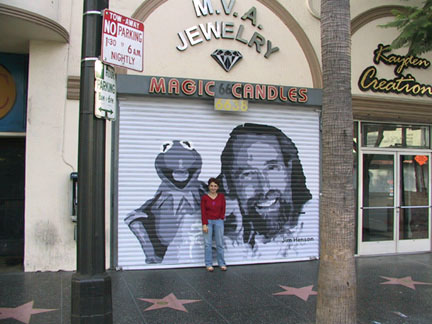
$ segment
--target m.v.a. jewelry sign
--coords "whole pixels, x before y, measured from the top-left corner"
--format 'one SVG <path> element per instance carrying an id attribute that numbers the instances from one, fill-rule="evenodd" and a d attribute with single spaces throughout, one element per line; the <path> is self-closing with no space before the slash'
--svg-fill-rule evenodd
<path id="1" fill-rule="evenodd" d="M 225 15 L 226 18 L 232 19 L 232 21 L 226 21 L 222 19 L 211 22 L 201 23 L 190 27 L 178 33 L 180 44 L 176 45 L 177 50 L 184 52 L 191 47 L 213 39 L 225 39 L 235 41 L 250 47 L 255 47 L 256 51 L 261 54 L 267 59 L 280 50 L 278 47 L 273 45 L 271 40 L 267 39 L 261 32 L 265 27 L 257 20 L 257 11 L 256 7 L 252 7 L 242 14 L 235 10 L 235 0 L 226 1 L 222 0 L 218 3 L 207 0 L 192 0 L 193 9 L 198 18 L 210 15 Z M 211 55 L 228 73 L 243 57 L 239 50 L 217 49 Z"/>

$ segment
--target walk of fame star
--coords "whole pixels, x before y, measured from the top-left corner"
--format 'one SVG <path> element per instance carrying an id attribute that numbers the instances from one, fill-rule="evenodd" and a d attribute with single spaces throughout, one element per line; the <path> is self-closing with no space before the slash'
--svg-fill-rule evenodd
<path id="1" fill-rule="evenodd" d="M 393 285 L 401 285 L 410 288 L 414 290 L 416 289 L 415 285 L 432 285 L 432 283 L 422 282 L 412 280 L 412 277 L 410 276 L 399 278 L 394 278 L 391 277 L 379 276 L 389 281 L 383 282 L 380 284 Z"/>
<path id="2" fill-rule="evenodd" d="M 18 306 L 14 308 L 1 308 L 0 306 L 0 320 L 3 319 L 9 319 L 7 318 L 15 319 L 23 323 L 28 324 L 30 321 L 31 315 L 46 312 L 50 312 L 55 310 L 57 309 L 33 309 L 33 305 L 34 301 L 32 301 L 27 303 L 20 306 Z"/>
<path id="3" fill-rule="evenodd" d="M 157 299 L 139 298 L 139 300 L 141 300 L 152 303 L 154 304 L 143 311 L 146 311 L 153 310 L 163 308 L 170 308 L 181 311 L 186 312 L 188 312 L 186 308 L 182 305 L 185 304 L 197 302 L 199 302 L 202 300 L 197 300 L 177 299 L 177 297 L 172 293 L 161 299 Z"/>
<path id="4" fill-rule="evenodd" d="M 313 289 L 313 285 L 308 286 L 300 288 L 288 287 L 289 286 L 278 285 L 286 291 L 275 293 L 272 294 L 275 295 L 294 295 L 304 300 L 305 301 L 307 301 L 310 295 L 317 295 L 317 292 L 312 290 Z"/>

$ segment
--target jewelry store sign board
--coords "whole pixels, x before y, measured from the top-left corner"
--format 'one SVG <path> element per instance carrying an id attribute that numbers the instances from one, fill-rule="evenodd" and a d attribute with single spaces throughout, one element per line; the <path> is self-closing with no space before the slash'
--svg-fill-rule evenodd
<path id="1" fill-rule="evenodd" d="M 267 59 L 279 51 L 279 47 L 273 45 L 272 41 L 266 38 L 263 33 L 265 28 L 260 22 L 257 8 L 253 6 L 245 12 L 240 12 L 235 9 L 236 0 L 221 0 L 220 2 L 209 0 L 192 0 L 191 3 L 197 18 L 214 16 L 216 20 L 209 21 L 197 24 L 187 28 L 177 34 L 180 40 L 180 44 L 176 46 L 177 50 L 183 52 L 191 47 L 213 39 L 222 39 L 231 40 L 245 45 L 251 48 L 255 48 L 257 53 L 263 53 L 263 57 Z M 243 56 L 239 50 L 217 48 L 210 54 L 223 69 L 228 72 L 237 64 L 242 60 Z"/>
<path id="2" fill-rule="evenodd" d="M 124 16 L 107 9 L 105 9 L 103 15 L 101 54 L 102 60 L 105 63 L 130 69 L 142 72 L 143 70 L 143 50 L 144 28 L 144 24 L 140 21 Z"/>

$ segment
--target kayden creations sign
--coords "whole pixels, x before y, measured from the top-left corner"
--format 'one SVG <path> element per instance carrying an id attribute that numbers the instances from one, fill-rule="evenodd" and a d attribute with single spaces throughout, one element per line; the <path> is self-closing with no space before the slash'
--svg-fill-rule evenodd
<path id="1" fill-rule="evenodd" d="M 267 59 L 280 49 L 275 45 L 260 32 L 265 28 L 258 23 L 257 14 L 257 10 L 254 6 L 242 14 L 234 10 L 236 0 L 221 0 L 219 5 L 215 5 L 211 0 L 192 0 L 193 8 L 197 17 L 205 17 L 209 15 L 223 15 L 237 21 L 228 21 L 218 20 L 214 22 L 209 22 L 192 26 L 178 33 L 180 44 L 176 46 L 177 50 L 182 51 L 186 51 L 190 46 L 194 46 L 205 41 L 210 41 L 214 38 L 232 40 L 254 48 Z M 227 72 L 242 58 L 242 54 L 238 51 L 227 49 L 217 49 L 211 55 Z"/>
<path id="2" fill-rule="evenodd" d="M 377 76 L 377 68 L 374 66 L 370 66 L 363 71 L 359 79 L 358 84 L 360 90 L 387 93 L 393 93 L 410 95 L 415 96 L 425 96 L 432 97 L 432 85 L 422 84 L 417 82 L 414 76 L 410 74 L 404 74 L 404 69 L 409 68 L 428 69 L 431 63 L 428 60 L 410 55 L 404 56 L 388 53 L 392 51 L 389 45 L 379 44 L 377 48 L 374 52 L 373 62 L 377 65 L 381 62 L 387 65 L 395 66 L 394 71 L 396 77 L 393 79 L 379 79 Z"/>

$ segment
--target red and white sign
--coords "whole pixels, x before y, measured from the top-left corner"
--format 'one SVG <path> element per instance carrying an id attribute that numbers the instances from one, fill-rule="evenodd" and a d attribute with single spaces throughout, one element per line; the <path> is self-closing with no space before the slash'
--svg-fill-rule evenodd
<path id="1" fill-rule="evenodd" d="M 101 52 L 102 62 L 127 68 L 138 71 L 143 71 L 143 51 L 144 29 L 144 24 L 137 20 L 123 16 L 105 8 L 103 16 L 102 35 L 102 54 Z"/>

